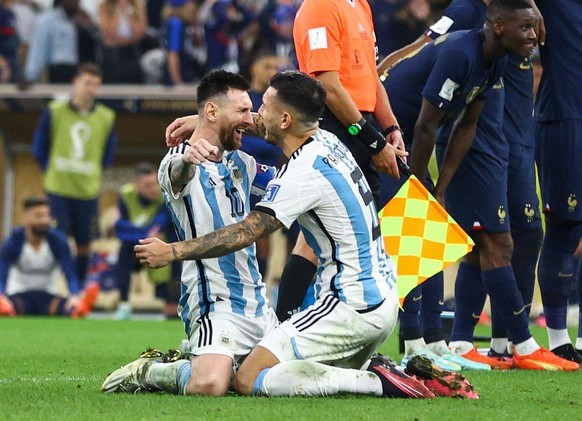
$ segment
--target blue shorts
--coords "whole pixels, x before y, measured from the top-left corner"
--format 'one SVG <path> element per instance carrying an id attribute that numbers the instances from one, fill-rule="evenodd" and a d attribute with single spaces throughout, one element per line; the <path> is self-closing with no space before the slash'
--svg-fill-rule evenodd
<path id="1" fill-rule="evenodd" d="M 22 315 L 53 315 L 57 314 L 61 315 L 64 313 L 63 308 L 63 304 L 64 298 L 53 295 L 43 291 L 28 291 L 8 296 L 13 303 L 17 314 Z"/>
<path id="2" fill-rule="evenodd" d="M 448 212 L 466 232 L 485 230 L 490 233 L 498 233 L 510 231 L 508 210 L 507 189 L 507 161 L 502 158 L 479 152 L 471 149 L 463 160 L 457 171 L 453 177 L 445 193 L 445 205 Z M 445 145 L 437 145 L 437 156 L 443 157 Z"/>
<path id="3" fill-rule="evenodd" d="M 52 215 L 57 223 L 57 228 L 64 232 L 65 234 L 73 236 L 77 245 L 87 245 L 99 235 L 98 222 L 98 199 L 88 200 L 81 200 L 68 198 L 48 193 L 48 197 Z"/>
<path id="4" fill-rule="evenodd" d="M 536 122 L 535 129 L 535 136 L 537 144 L 536 160 L 539 173 L 544 211 L 564 219 L 576 221 L 582 221 L 582 120 L 565 120 L 553 122 Z"/>
<path id="5" fill-rule="evenodd" d="M 541 219 L 539 207 L 539 201 L 536 189 L 535 160 L 535 148 L 529 147 L 522 144 L 510 143 L 509 167 L 508 172 L 508 200 L 511 229 L 517 231 L 525 231 L 535 229 L 541 227 Z"/>

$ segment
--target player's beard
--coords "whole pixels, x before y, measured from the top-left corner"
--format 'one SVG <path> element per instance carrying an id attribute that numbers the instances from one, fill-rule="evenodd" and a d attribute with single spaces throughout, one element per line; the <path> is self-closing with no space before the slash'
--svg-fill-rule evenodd
<path id="1" fill-rule="evenodd" d="M 223 148 L 228 151 L 236 150 L 241 147 L 241 143 L 235 137 L 235 129 L 228 127 L 230 128 L 224 128 L 219 131 L 219 139 Z"/>

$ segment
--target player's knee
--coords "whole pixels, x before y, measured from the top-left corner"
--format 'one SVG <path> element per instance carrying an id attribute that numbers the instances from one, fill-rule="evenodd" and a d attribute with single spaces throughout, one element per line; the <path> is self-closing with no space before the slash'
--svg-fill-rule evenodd
<path id="1" fill-rule="evenodd" d="M 202 376 L 191 377 L 187 385 L 186 390 L 186 395 L 209 396 L 222 396 L 226 395 L 229 389 L 230 379 L 222 378 L 219 376 L 209 373 L 208 375 Z"/>
<path id="2" fill-rule="evenodd" d="M 479 246 L 481 259 L 485 261 L 487 266 L 496 267 L 503 267 L 511 264 L 511 259 L 513 251 L 513 241 L 510 232 L 502 232 L 504 233 L 489 234 L 485 234 L 480 237 L 482 237 Z"/>

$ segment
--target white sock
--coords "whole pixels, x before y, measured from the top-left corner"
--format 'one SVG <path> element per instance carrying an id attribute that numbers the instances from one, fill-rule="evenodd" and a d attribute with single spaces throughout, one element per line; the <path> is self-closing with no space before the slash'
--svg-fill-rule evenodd
<path id="1" fill-rule="evenodd" d="M 341 393 L 353 393 L 357 394 L 382 396 L 382 381 L 373 372 L 334 367 L 310 361 L 297 360 L 279 363 L 268 370 L 255 384 L 254 393 L 266 396 L 322 396 L 335 395 Z"/>
<path id="2" fill-rule="evenodd" d="M 576 339 L 575 348 L 578 350 L 582 350 L 582 337 L 579 337 Z"/>
<path id="3" fill-rule="evenodd" d="M 466 341 L 451 341 L 449 344 L 449 349 L 453 352 L 458 355 L 462 355 L 472 350 L 474 347 L 473 343 Z"/>
<path id="4" fill-rule="evenodd" d="M 493 351 L 499 354 L 503 354 L 507 349 L 508 339 L 506 338 L 491 338 L 490 346 Z"/>
<path id="5" fill-rule="evenodd" d="M 548 327 L 547 329 L 549 344 L 549 349 L 551 350 L 563 345 L 571 343 L 568 333 L 567 329 L 553 329 Z"/>
<path id="6" fill-rule="evenodd" d="M 531 354 L 538 350 L 540 347 L 533 337 L 531 337 L 525 341 L 521 343 L 517 344 L 514 345 L 514 348 L 517 353 L 522 356 Z"/>
<path id="7" fill-rule="evenodd" d="M 427 348 L 427 346 L 423 338 L 420 338 L 411 340 L 406 340 L 404 341 L 405 349 L 405 355 L 410 356 L 408 355 L 412 355 L 415 351 L 422 349 Z"/>
<path id="8" fill-rule="evenodd" d="M 509 355 L 513 355 L 514 351 L 514 345 L 512 341 L 508 341 L 507 344 L 507 351 Z"/>
<path id="9" fill-rule="evenodd" d="M 427 344 L 428 349 L 440 356 L 446 355 L 451 353 L 450 349 L 449 349 L 445 340 L 439 340 L 441 341 L 434 342 Z"/>
<path id="10" fill-rule="evenodd" d="M 179 376 L 180 368 L 186 364 L 190 365 L 192 363 L 188 360 L 179 360 L 172 363 L 155 363 L 151 365 L 146 373 L 145 380 L 146 386 L 174 394 L 179 394 Z"/>

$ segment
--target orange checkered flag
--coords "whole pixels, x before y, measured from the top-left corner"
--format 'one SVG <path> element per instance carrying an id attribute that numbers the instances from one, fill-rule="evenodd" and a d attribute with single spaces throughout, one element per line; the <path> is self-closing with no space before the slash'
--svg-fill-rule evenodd
<path id="1" fill-rule="evenodd" d="M 415 176 L 411 175 L 398 192 L 379 213 L 382 234 L 387 252 L 396 263 L 398 274 L 397 283 L 400 303 L 402 307 L 406 295 L 415 287 L 470 252 L 475 244 L 471 239 L 438 202 Z"/>

